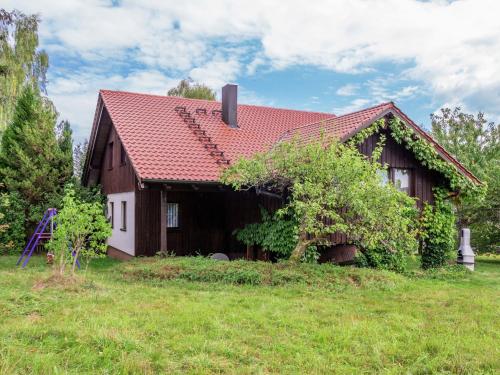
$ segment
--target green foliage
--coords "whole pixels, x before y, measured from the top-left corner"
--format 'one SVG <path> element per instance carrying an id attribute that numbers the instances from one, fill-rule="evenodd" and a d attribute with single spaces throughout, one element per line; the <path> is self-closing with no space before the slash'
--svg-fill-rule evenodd
<path id="1" fill-rule="evenodd" d="M 460 227 L 470 227 L 472 232 L 471 240 L 476 252 L 485 252 L 497 250 L 500 244 L 500 126 L 492 122 L 488 122 L 482 113 L 478 113 L 477 116 L 461 112 L 460 108 L 451 109 L 443 108 L 440 114 L 431 115 L 432 123 L 432 133 L 434 138 L 480 179 L 486 183 L 487 189 L 485 200 L 472 200 L 466 201 L 457 206 L 457 214 Z"/>
<path id="2" fill-rule="evenodd" d="M 415 213 L 414 200 L 396 189 L 392 185 L 382 186 L 378 172 L 383 167 L 377 161 L 383 146 L 377 147 L 372 158 L 367 158 L 358 152 L 353 145 L 341 144 L 334 140 L 323 139 L 304 144 L 298 139 L 277 144 L 268 152 L 257 154 L 249 159 L 240 159 L 222 173 L 222 181 L 236 189 L 264 188 L 287 194 L 289 199 L 277 213 L 283 217 L 292 217 L 298 224 L 298 242 L 290 258 L 299 261 L 310 245 L 330 245 L 329 234 L 337 232 L 345 233 L 349 241 L 367 252 L 376 249 L 384 250 L 389 258 L 392 254 L 413 253 L 418 246 L 415 238 L 414 219 L 409 213 Z"/>
<path id="3" fill-rule="evenodd" d="M 453 211 L 453 206 L 449 199 L 446 199 L 446 194 L 443 190 L 435 189 L 435 201 L 434 206 L 425 203 L 421 218 L 421 238 L 422 242 L 421 257 L 422 269 L 443 267 L 456 249 L 456 241 L 457 235 L 455 215 Z"/>
<path id="4" fill-rule="evenodd" d="M 15 109 L 16 101 L 21 92 L 24 85 L 28 84 L 37 90 L 45 91 L 46 78 L 46 74 L 48 67 L 48 55 L 43 51 L 38 50 L 38 30 L 39 18 L 35 15 L 25 15 L 18 11 L 8 12 L 4 9 L 0 9 L 0 136 L 11 120 Z"/>
<path id="5" fill-rule="evenodd" d="M 25 223 L 24 208 L 25 206 L 17 192 L 8 192 L 4 193 L 0 193 L 0 255 L 5 254 L 10 254 L 19 253 L 23 248 L 25 244 L 25 232 L 24 227 Z"/>
<path id="6" fill-rule="evenodd" d="M 262 222 L 258 223 L 247 224 L 243 229 L 239 229 L 235 231 L 236 238 L 248 246 L 258 246 L 267 251 L 277 254 L 279 258 L 288 259 L 296 245 L 298 240 L 298 223 L 292 219 L 287 219 L 277 214 L 271 215 L 265 209 L 261 207 Z"/>
<path id="7" fill-rule="evenodd" d="M 77 258 L 82 257 L 87 259 L 105 256 L 106 246 L 106 240 L 111 234 L 111 226 L 105 217 L 102 204 L 96 202 L 88 203 L 81 201 L 76 195 L 72 186 L 67 186 L 63 201 L 63 206 L 56 216 L 56 227 L 52 239 L 47 243 L 46 247 L 55 254 L 56 259 L 55 266 L 59 274 L 64 274 L 67 268 L 71 267 L 71 272 L 74 273 Z M 75 256 L 71 255 L 73 251 Z"/>
<path id="8" fill-rule="evenodd" d="M 172 96 L 177 96 L 187 98 L 195 99 L 216 100 L 216 94 L 214 90 L 207 86 L 203 84 L 198 83 L 194 83 L 190 78 L 181 80 L 177 86 L 167 91 L 167 95 Z"/>
<path id="9" fill-rule="evenodd" d="M 4 184 L 7 191 L 18 192 L 25 205 L 24 210 L 29 226 L 33 226 L 41 217 L 48 207 L 58 207 L 61 199 L 63 187 L 71 176 L 72 169 L 71 146 L 71 133 L 69 129 L 69 124 L 65 123 L 58 138 L 56 131 L 56 114 L 51 104 L 46 101 L 31 86 L 26 86 L 18 99 L 13 119 L 3 134 L 0 152 L 0 179 Z"/>
<path id="10" fill-rule="evenodd" d="M 60 174 L 59 179 L 61 186 L 62 186 L 72 178 L 74 173 L 73 168 L 73 147 L 72 132 L 70 124 L 68 121 L 61 121 L 57 126 L 56 130 L 59 153 L 57 160 L 58 165 L 56 167 Z"/>

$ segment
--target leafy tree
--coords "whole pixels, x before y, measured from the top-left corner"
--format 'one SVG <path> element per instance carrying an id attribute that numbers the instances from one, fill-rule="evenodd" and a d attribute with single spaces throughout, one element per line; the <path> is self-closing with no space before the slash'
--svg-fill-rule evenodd
<path id="1" fill-rule="evenodd" d="M 17 102 L 13 118 L 3 135 L 0 153 L 0 178 L 9 192 L 18 192 L 22 200 L 26 205 L 24 209 L 28 222 L 34 223 L 39 220 L 43 212 L 50 206 L 57 207 L 60 201 L 62 193 L 62 188 L 70 176 L 72 169 L 71 161 L 67 153 L 71 146 L 69 125 L 65 124 L 59 138 L 57 137 L 55 127 L 56 113 L 51 103 L 44 100 L 37 91 L 30 86 L 25 86 Z"/>
<path id="2" fill-rule="evenodd" d="M 460 108 L 451 109 L 443 108 L 440 114 L 431 115 L 432 123 L 432 133 L 436 140 L 487 185 L 487 193 L 485 199 L 474 199 L 461 201 L 457 207 L 458 225 L 464 227 L 470 226 L 472 231 L 472 241 L 477 251 L 493 250 L 499 246 L 500 242 L 500 125 L 487 121 L 483 113 L 478 113 L 476 116 L 462 112 Z"/>
<path id="3" fill-rule="evenodd" d="M 71 185 L 67 187 L 64 195 L 62 208 L 58 213 L 56 217 L 56 228 L 54 231 L 52 239 L 47 243 L 46 247 L 56 255 L 55 271 L 62 276 L 69 269 L 73 275 L 76 268 L 76 260 L 80 258 L 86 258 L 88 259 L 105 256 L 106 247 L 106 240 L 111 234 L 111 227 L 104 214 L 103 205 L 97 202 L 88 203 L 83 201 L 78 198 L 73 187 Z"/>
<path id="4" fill-rule="evenodd" d="M 190 78 L 181 80 L 177 86 L 167 91 L 167 95 L 172 96 L 177 96 L 187 98 L 195 99 L 216 100 L 216 94 L 214 90 L 207 86 L 203 84 L 198 83 L 194 83 Z"/>
<path id="5" fill-rule="evenodd" d="M 84 141 L 77 144 L 74 149 L 73 153 L 74 171 L 74 175 L 77 180 L 77 181 L 81 181 L 81 179 L 85 162 L 88 146 L 88 141 L 86 138 Z"/>
<path id="6" fill-rule="evenodd" d="M 48 56 L 44 51 L 38 49 L 38 25 L 40 20 L 37 15 L 26 15 L 18 11 L 9 12 L 0 8 L 0 136 L 12 118 L 17 98 L 20 94 L 24 85 L 29 84 L 45 93 L 46 73 L 49 65 Z"/>
<path id="7" fill-rule="evenodd" d="M 417 211 L 415 207 L 414 200 L 391 185 L 383 186 L 378 172 L 384 167 L 378 163 L 383 144 L 378 145 L 371 158 L 367 158 L 358 152 L 355 146 L 342 144 L 334 139 L 323 139 L 305 144 L 298 139 L 280 143 L 267 152 L 257 154 L 249 159 L 242 158 L 223 172 L 222 181 L 238 190 L 254 188 L 268 189 L 283 193 L 288 197 L 287 201 L 277 214 L 293 218 L 297 223 L 297 241 L 289 259 L 296 261 L 300 260 L 311 245 L 330 245 L 330 234 L 337 232 L 345 233 L 349 241 L 357 246 L 363 254 L 368 254 L 374 251 L 381 251 L 386 254 L 385 263 L 376 266 L 394 269 L 402 269 L 400 254 L 414 252 L 417 247 L 415 222 Z M 391 263 L 393 258 L 397 258 L 397 263 Z"/>

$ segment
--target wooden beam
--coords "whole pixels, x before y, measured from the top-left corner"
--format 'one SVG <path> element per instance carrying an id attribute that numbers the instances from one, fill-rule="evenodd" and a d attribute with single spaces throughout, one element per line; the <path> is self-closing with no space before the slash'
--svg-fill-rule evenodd
<path id="1" fill-rule="evenodd" d="M 163 188 L 161 191 L 161 202 L 160 211 L 161 215 L 160 220 L 160 250 L 162 253 L 166 253 L 168 249 L 167 246 L 167 190 Z"/>

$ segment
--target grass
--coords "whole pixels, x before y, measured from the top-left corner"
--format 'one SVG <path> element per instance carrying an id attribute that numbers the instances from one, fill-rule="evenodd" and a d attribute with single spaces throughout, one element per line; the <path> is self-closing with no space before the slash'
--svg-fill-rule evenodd
<path id="1" fill-rule="evenodd" d="M 15 269 L 15 257 L 0 257 L 0 374 L 32 373 L 43 374 L 86 374 L 220 373 L 265 374 L 269 373 L 388 374 L 494 374 L 500 371 L 499 335 L 500 329 L 500 260 L 496 258 L 479 259 L 474 273 L 451 270 L 426 273 L 415 270 L 404 276 L 387 272 L 337 267 L 328 265 L 296 267 L 245 262 L 218 263 L 197 258 L 139 259 L 125 264 L 108 259 L 95 261 L 87 271 L 84 281 L 57 286 L 57 280 L 46 282 L 49 272 L 42 258 L 33 258 L 26 270 Z"/>

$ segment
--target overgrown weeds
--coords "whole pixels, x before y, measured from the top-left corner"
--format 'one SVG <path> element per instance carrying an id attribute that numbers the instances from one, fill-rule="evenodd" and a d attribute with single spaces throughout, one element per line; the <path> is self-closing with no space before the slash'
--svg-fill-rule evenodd
<path id="1" fill-rule="evenodd" d="M 389 287 L 404 281 L 405 277 L 388 271 L 379 271 L 349 267 L 341 267 L 331 264 L 297 264 L 289 262 L 272 263 L 268 262 L 253 262 L 241 260 L 226 262 L 217 261 L 201 257 L 185 257 L 181 258 L 156 258 L 155 262 L 138 259 L 122 265 L 122 271 L 125 278 L 137 280 L 182 280 L 198 282 L 217 283 L 240 285 L 251 285 L 284 286 L 290 284 L 297 284 L 320 288 L 328 288 L 342 286 L 364 287 L 368 286 Z"/>

